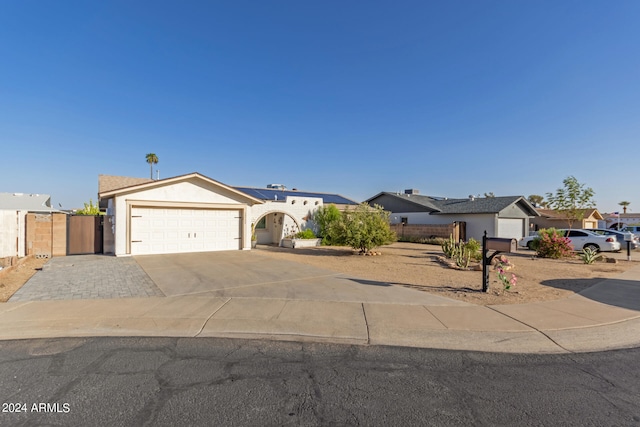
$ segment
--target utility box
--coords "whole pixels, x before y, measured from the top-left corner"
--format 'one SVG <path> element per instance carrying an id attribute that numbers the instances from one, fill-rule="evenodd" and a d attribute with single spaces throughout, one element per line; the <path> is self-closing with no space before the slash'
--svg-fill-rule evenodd
<path id="1" fill-rule="evenodd" d="M 517 248 L 517 243 L 516 239 L 503 238 L 487 237 L 486 242 L 485 250 L 493 250 L 501 252 L 516 252 Z"/>

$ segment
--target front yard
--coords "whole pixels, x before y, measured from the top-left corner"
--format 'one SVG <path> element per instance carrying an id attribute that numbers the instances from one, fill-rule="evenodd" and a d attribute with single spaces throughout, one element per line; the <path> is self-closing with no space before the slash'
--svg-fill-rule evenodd
<path id="1" fill-rule="evenodd" d="M 438 262 L 437 258 L 443 255 L 440 246 L 409 243 L 396 243 L 378 249 L 382 256 L 357 256 L 349 247 L 322 247 L 302 249 L 288 249 L 275 247 L 259 246 L 257 250 L 262 255 L 295 261 L 374 281 L 386 282 L 480 305 L 515 304 L 564 298 L 589 287 L 606 278 L 614 277 L 634 266 L 640 265 L 640 251 L 632 252 L 632 261 L 626 261 L 626 252 L 604 254 L 619 261 L 615 264 L 598 261 L 591 265 L 585 265 L 579 258 L 558 260 L 537 258 L 532 250 L 521 250 L 513 254 L 506 254 L 515 267 L 512 271 L 518 278 L 518 284 L 507 292 L 498 280 L 495 271 L 491 270 L 489 292 L 482 293 L 482 271 L 463 271 L 451 269 Z"/>

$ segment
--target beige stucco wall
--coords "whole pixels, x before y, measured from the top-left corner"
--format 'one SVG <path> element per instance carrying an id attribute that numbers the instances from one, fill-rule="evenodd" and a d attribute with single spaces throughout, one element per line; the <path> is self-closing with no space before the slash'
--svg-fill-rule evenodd
<path id="1" fill-rule="evenodd" d="M 278 243 L 288 234 L 310 228 L 314 229 L 313 215 L 318 208 L 324 204 L 321 198 L 288 196 L 284 200 L 274 201 L 268 201 L 263 204 L 255 205 L 251 208 L 251 223 L 256 224 L 263 216 L 267 216 L 266 230 L 256 230 L 259 244 L 265 244 Z"/>
<path id="2" fill-rule="evenodd" d="M 129 239 L 129 223 L 130 207 L 135 206 L 154 206 L 219 209 L 238 209 L 243 219 L 242 248 L 246 250 L 250 249 L 251 223 L 248 219 L 251 215 L 251 207 L 243 197 L 213 184 L 195 178 L 190 180 L 171 183 L 158 187 L 133 192 L 115 196 L 109 204 L 108 215 L 112 215 L 115 222 L 115 242 L 114 247 L 116 256 L 127 256 L 130 252 L 128 247 Z"/>

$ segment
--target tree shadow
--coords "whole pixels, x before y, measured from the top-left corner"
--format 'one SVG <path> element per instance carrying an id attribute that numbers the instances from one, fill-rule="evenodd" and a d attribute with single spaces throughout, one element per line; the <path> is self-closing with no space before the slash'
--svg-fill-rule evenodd
<path id="1" fill-rule="evenodd" d="M 607 279 L 599 278 L 592 278 L 588 279 L 554 279 L 542 281 L 541 284 L 547 286 L 572 291 L 586 298 L 605 304 L 633 310 L 640 311 L 640 281 L 611 278 Z"/>
<path id="2" fill-rule="evenodd" d="M 347 277 L 347 280 L 360 284 L 370 286 L 380 286 L 385 287 L 398 286 L 423 292 L 434 291 L 434 294 L 451 291 L 459 293 L 468 293 L 473 294 L 484 293 L 481 288 L 476 289 L 469 287 L 457 287 L 438 285 L 419 285 L 395 282 L 385 282 L 362 279 L 351 277 Z"/>

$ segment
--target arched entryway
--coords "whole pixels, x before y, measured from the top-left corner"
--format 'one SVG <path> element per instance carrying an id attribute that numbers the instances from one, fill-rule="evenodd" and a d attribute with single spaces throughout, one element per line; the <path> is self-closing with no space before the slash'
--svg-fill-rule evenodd
<path id="1" fill-rule="evenodd" d="M 280 211 L 272 211 L 263 214 L 255 220 L 255 231 L 258 244 L 267 245 L 280 245 L 283 238 L 301 231 L 301 227 L 297 220 L 288 214 Z"/>

